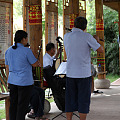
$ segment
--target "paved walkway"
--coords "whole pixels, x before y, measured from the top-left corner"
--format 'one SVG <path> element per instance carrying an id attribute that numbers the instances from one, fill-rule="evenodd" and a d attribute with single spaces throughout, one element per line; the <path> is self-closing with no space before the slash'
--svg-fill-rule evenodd
<path id="1" fill-rule="evenodd" d="M 87 119 L 88 120 L 120 120 L 120 86 L 111 86 L 110 89 L 98 89 L 104 93 L 102 94 L 92 94 L 91 101 L 90 113 L 88 114 Z M 57 108 L 55 103 L 53 103 L 55 102 L 51 103 L 51 111 L 45 116 L 50 119 L 51 119 L 55 116 L 59 114 L 61 111 L 57 110 L 59 109 Z M 60 116 L 53 120 L 67 120 L 64 117 Z M 73 119 L 74 120 L 79 120 L 74 114 Z M 77 112 L 74 113 L 78 114 Z M 63 114 L 64 116 L 66 115 L 64 114 Z"/>
<path id="2" fill-rule="evenodd" d="M 115 81 L 110 84 L 112 85 L 119 85 L 120 87 L 120 78 Z"/>

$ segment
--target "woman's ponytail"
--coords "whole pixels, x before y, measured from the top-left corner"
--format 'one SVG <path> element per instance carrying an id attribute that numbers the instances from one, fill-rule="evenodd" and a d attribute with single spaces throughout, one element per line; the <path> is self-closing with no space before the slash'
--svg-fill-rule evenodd
<path id="1" fill-rule="evenodd" d="M 16 49 L 17 47 L 17 43 L 15 41 L 15 46 L 12 46 L 13 49 Z"/>

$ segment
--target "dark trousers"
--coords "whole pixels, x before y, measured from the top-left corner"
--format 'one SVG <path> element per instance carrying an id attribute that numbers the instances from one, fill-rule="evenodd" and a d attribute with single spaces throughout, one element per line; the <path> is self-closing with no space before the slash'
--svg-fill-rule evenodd
<path id="1" fill-rule="evenodd" d="M 32 85 L 30 86 L 19 86 L 11 84 L 9 84 L 10 92 L 10 105 L 9 114 L 10 120 L 25 120 L 25 116 L 27 112 L 30 98 L 31 91 L 33 86 Z"/>
<path id="2" fill-rule="evenodd" d="M 89 113 L 90 106 L 91 94 L 91 86 L 92 80 L 91 75 L 90 77 L 82 78 L 71 78 L 67 77 L 66 82 L 66 94 L 65 98 L 66 96 L 65 103 L 65 110 L 66 112 L 70 112 L 79 111 L 77 112 L 82 113 L 86 114 Z"/>
<path id="3" fill-rule="evenodd" d="M 33 86 L 33 88 L 30 100 L 30 104 L 32 107 L 34 111 L 35 117 L 42 117 L 44 113 L 43 114 L 44 107 L 45 93 L 43 89 L 39 87 L 35 86 Z"/>

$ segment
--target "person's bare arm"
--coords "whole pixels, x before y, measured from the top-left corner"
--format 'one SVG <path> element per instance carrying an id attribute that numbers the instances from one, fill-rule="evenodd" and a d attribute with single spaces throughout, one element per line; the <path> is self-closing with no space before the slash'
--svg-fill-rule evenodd
<path id="1" fill-rule="evenodd" d="M 103 47 L 101 46 L 95 51 L 102 53 L 104 52 Z M 98 36 L 97 35 L 93 35 L 93 36 L 100 45 L 100 40 Z"/>
<path id="2" fill-rule="evenodd" d="M 37 61 L 33 64 L 31 65 L 34 67 L 41 67 L 40 63 L 41 62 Z"/>
<path id="3" fill-rule="evenodd" d="M 93 35 L 93 36 L 100 45 L 100 40 L 98 36 L 97 35 Z"/>
<path id="4" fill-rule="evenodd" d="M 101 53 L 105 52 L 103 51 L 103 47 L 101 45 L 96 51 L 100 53 Z"/>

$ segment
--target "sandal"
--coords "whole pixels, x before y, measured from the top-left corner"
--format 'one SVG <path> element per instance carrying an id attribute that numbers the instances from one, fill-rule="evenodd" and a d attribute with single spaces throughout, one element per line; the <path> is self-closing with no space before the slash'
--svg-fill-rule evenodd
<path id="1" fill-rule="evenodd" d="M 93 93 L 100 93 L 100 94 L 104 92 L 98 90 L 97 91 L 93 91 Z"/>

